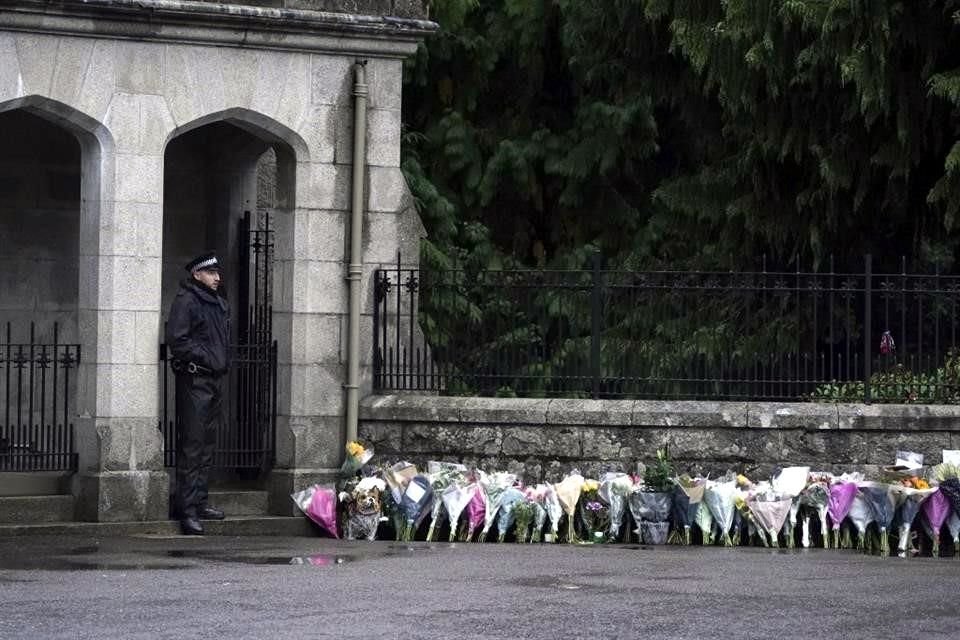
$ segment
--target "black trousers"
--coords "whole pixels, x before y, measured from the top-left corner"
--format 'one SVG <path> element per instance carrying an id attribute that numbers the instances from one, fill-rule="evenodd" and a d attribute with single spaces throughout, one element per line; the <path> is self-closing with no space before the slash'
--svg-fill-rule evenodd
<path id="1" fill-rule="evenodd" d="M 178 374 L 176 380 L 177 441 L 176 490 L 175 505 L 178 518 L 196 518 L 198 510 L 208 505 L 208 478 L 216 443 L 216 436 L 222 420 L 222 378 L 200 375 Z"/>

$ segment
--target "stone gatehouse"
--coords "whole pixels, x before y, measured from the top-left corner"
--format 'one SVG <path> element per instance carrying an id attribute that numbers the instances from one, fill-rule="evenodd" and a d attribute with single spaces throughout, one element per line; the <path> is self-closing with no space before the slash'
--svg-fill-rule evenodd
<path id="1" fill-rule="evenodd" d="M 177 0 L 17 0 L 0 5 L 0 306 L 0 320 L 22 333 L 32 321 L 39 341 L 49 341 L 53 325 L 58 325 L 58 341 L 78 344 L 82 357 L 70 388 L 78 465 L 69 482 L 81 519 L 105 521 L 165 519 L 168 483 L 158 422 L 163 402 L 158 352 L 163 322 L 184 262 L 201 251 L 213 248 L 226 258 L 228 277 L 243 270 L 238 223 L 248 211 L 254 225 L 271 222 L 273 251 L 267 307 L 277 345 L 276 410 L 276 458 L 269 476 L 273 512 L 289 511 L 288 491 L 330 472 L 341 456 L 346 396 L 349 279 L 360 282 L 360 388 L 369 387 L 370 339 L 369 273 L 398 254 L 415 255 L 422 229 L 400 170 L 402 62 L 437 25 L 427 21 L 419 1 L 357 0 L 235 0 L 234 4 Z M 361 255 L 350 255 L 351 211 L 360 203 Z M 363 103 L 363 158 L 354 157 L 354 122 Z M 237 295 L 237 278 L 227 288 Z"/>

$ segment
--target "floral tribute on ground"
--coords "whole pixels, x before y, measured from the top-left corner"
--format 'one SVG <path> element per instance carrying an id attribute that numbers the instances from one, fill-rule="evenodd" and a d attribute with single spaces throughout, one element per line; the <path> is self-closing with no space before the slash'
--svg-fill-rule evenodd
<path id="1" fill-rule="evenodd" d="M 597 544 L 608 543 L 745 546 L 796 548 L 852 549 L 883 556 L 960 555 L 960 452 L 944 450 L 944 463 L 923 467 L 922 455 L 898 451 L 896 463 L 873 479 L 856 472 L 833 474 L 799 466 L 782 467 L 769 478 L 750 478 L 732 471 L 715 478 L 676 472 L 666 448 L 658 450 L 639 476 L 613 470 L 591 479 L 573 468 L 557 483 L 524 484 L 523 478 L 505 471 L 470 468 L 457 462 L 431 461 L 423 471 L 406 460 L 387 465 L 373 464 L 374 448 L 350 441 L 337 487 L 314 485 L 291 495 L 297 506 L 329 536 L 347 539 L 423 541 Z"/>

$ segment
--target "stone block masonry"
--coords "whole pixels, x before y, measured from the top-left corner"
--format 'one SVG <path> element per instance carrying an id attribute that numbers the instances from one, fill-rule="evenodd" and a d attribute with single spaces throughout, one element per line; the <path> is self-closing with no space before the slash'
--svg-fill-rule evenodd
<path id="1" fill-rule="evenodd" d="M 33 168 L 21 169 L 17 149 L 32 151 L 40 135 L 12 141 L 0 162 L 0 176 L 25 186 L 0 194 L 0 230 L 17 230 L 16 242 L 0 258 L 0 267 L 25 278 L 0 279 L 0 308 L 17 321 L 41 313 L 42 324 L 63 323 L 63 335 L 82 345 L 83 361 L 74 377 L 77 469 L 70 482 L 80 519 L 103 521 L 150 520 L 168 516 L 168 488 L 159 423 L 163 401 L 158 353 L 164 318 L 187 258 L 206 248 L 237 255 L 236 225 L 256 203 L 258 161 L 270 149 L 276 170 L 273 185 L 273 337 L 278 341 L 276 463 L 267 481 L 274 513 L 291 511 L 290 491 L 336 473 L 342 436 L 348 257 L 344 250 L 351 199 L 352 131 L 354 65 L 364 63 L 369 100 L 361 255 L 350 256 L 367 274 L 399 252 L 414 256 L 423 230 L 400 169 L 402 63 L 438 25 L 428 21 L 421 0 L 251 0 L 234 3 L 185 0 L 18 0 L 0 2 L 0 115 L 7 117 L 3 131 L 46 132 L 46 152 Z M 372 344 L 372 322 L 365 315 L 360 342 Z M 369 363 L 364 362 L 361 385 L 370 386 Z M 58 175 L 53 189 L 36 177 Z"/>
<path id="2" fill-rule="evenodd" d="M 653 459 L 658 448 L 668 445 L 677 471 L 715 475 L 731 470 L 763 479 L 780 466 L 801 465 L 832 472 L 859 471 L 875 476 L 883 466 L 893 463 L 896 450 L 923 452 L 928 463 L 940 463 L 943 449 L 960 448 L 960 406 L 730 402 L 464 398 L 405 395 L 368 396 L 361 404 L 360 438 L 374 446 L 379 462 L 407 460 L 423 466 L 429 460 L 457 461 L 487 470 L 507 470 L 520 474 L 526 482 L 557 481 L 573 467 L 594 478 L 606 470 L 633 472 Z"/>

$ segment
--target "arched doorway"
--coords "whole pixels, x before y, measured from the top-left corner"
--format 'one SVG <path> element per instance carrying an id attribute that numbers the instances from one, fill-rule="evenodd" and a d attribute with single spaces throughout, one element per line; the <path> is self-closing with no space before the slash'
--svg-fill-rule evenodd
<path id="1" fill-rule="evenodd" d="M 296 154 L 288 144 L 240 114 L 228 114 L 183 130 L 167 144 L 164 160 L 164 205 L 161 315 L 165 318 L 188 261 L 205 250 L 214 250 L 225 267 L 222 290 L 231 307 L 232 364 L 227 387 L 227 416 L 219 435 L 214 461 L 214 480 L 260 479 L 272 467 L 275 451 L 276 413 L 276 345 L 272 333 L 274 226 L 293 204 Z M 165 441 L 165 465 L 175 466 L 176 411 L 173 402 L 173 377 L 163 362 L 161 422 Z"/>
<path id="2" fill-rule="evenodd" d="M 0 493 L 57 492 L 56 474 L 78 469 L 73 425 L 76 412 L 77 368 L 81 351 L 78 323 L 80 229 L 82 222 L 81 178 L 83 171 L 83 148 L 75 133 L 61 125 L 53 115 L 42 110 L 31 110 L 21 105 L 0 105 L 0 210 L 0 472 L 52 472 L 53 479 L 5 477 L 0 483 Z"/>

